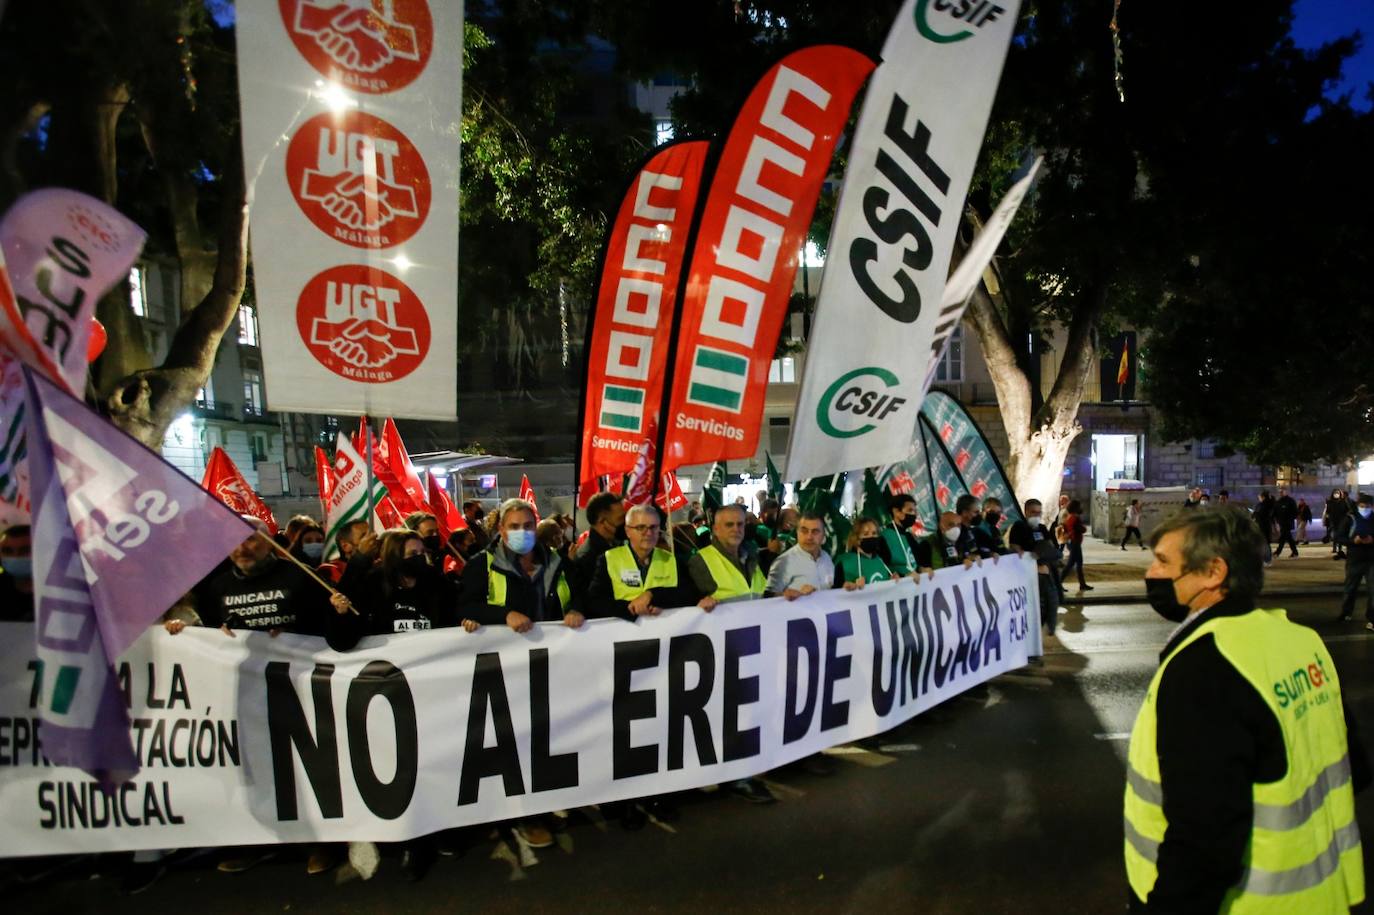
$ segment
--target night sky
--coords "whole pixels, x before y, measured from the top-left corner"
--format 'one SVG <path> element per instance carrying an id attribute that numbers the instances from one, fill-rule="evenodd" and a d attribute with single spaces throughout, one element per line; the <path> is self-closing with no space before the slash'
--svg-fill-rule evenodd
<path id="1" fill-rule="evenodd" d="M 1362 46 L 1356 54 L 1345 62 L 1344 77 L 1341 83 L 1328 89 L 1328 96 L 1335 97 L 1349 92 L 1356 107 L 1367 110 L 1371 104 L 1366 92 L 1366 86 L 1374 80 L 1374 0 L 1297 0 L 1294 7 L 1295 15 L 1292 36 L 1297 46 L 1310 48 L 1357 31 L 1361 33 L 1363 39 Z"/>

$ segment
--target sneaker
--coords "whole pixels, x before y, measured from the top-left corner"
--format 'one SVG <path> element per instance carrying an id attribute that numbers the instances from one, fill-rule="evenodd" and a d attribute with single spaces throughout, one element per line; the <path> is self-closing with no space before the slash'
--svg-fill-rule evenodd
<path id="1" fill-rule="evenodd" d="M 435 858 L 435 851 L 425 842 L 420 843 L 406 848 L 402 852 L 401 865 L 402 872 L 407 882 L 420 882 L 434 862 Z"/>
<path id="2" fill-rule="evenodd" d="M 275 848 L 252 850 L 236 856 L 223 859 L 217 864 L 217 870 L 222 873 L 240 873 L 245 872 L 258 865 L 275 857 L 278 853 Z"/>
<path id="3" fill-rule="evenodd" d="M 1078 589 L 1079 592 L 1095 590 L 1092 586 L 1085 584 L 1081 584 Z"/>
<path id="4" fill-rule="evenodd" d="M 538 821 L 533 819 L 522 821 L 516 826 L 515 830 L 521 839 L 532 848 L 544 848 L 552 846 L 555 842 L 552 833 Z"/>
<path id="5" fill-rule="evenodd" d="M 153 886 L 167 871 L 167 866 L 163 860 L 145 862 L 132 862 L 126 866 L 121 879 L 121 892 L 125 895 L 131 896 L 140 894 Z"/>
<path id="6" fill-rule="evenodd" d="M 728 789 L 734 794 L 749 802 L 757 804 L 770 804 L 776 801 L 775 796 L 761 782 L 754 778 L 747 778 L 730 783 Z"/>
<path id="7" fill-rule="evenodd" d="M 1365 627 L 1368 630 L 1374 631 L 1374 622 L 1366 622 Z"/>

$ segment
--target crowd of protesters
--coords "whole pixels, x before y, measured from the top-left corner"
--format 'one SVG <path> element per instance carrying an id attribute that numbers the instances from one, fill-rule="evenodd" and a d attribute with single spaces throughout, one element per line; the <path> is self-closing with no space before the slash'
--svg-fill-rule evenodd
<path id="1" fill-rule="evenodd" d="M 353 650 L 365 636 L 405 634 L 435 629 L 503 626 L 522 634 L 541 622 L 580 628 L 587 619 L 614 618 L 633 622 L 670 608 L 693 605 L 708 613 L 722 603 L 774 596 L 796 601 L 829 587 L 849 590 L 1013 553 L 1035 557 L 1044 626 L 1053 634 L 1067 576 L 1076 571 L 1080 591 L 1091 589 L 1084 578 L 1082 543 L 1086 531 L 1080 502 L 1063 495 L 1052 520 L 1037 499 L 1024 502 L 1021 519 L 1008 526 L 1000 501 L 961 495 L 927 532 L 920 525 L 912 495 L 888 495 L 882 511 L 856 519 L 838 556 L 826 552 L 827 519 L 759 494 L 757 514 L 740 502 L 722 506 L 709 515 L 693 502 L 688 521 L 669 529 L 661 511 L 649 505 L 626 507 L 618 494 L 598 493 L 586 507 L 587 528 L 578 540 L 568 515 L 540 519 L 532 503 L 510 498 L 489 514 L 476 500 L 463 504 L 466 527 L 443 539 L 435 516 L 420 511 L 407 517 L 403 528 L 376 533 L 362 520 L 339 529 L 331 546 L 318 520 L 298 515 L 274 538 L 260 519 L 244 517 L 256 530 L 162 619 L 171 635 L 193 626 L 218 628 L 229 638 L 244 630 L 321 636 L 334 651 Z M 1360 581 L 1374 584 L 1374 497 L 1362 494 L 1356 511 L 1337 490 L 1321 514 L 1336 557 L 1348 561 L 1343 617 L 1350 618 Z M 34 616 L 29 528 L 17 526 L 0 533 L 0 602 L 4 619 L 23 620 Z M 1295 554 L 1311 512 L 1281 489 L 1277 500 L 1264 493 L 1253 512 L 1257 524 Z M 325 873 L 346 860 L 366 878 L 376 871 L 382 856 L 373 843 L 315 844 L 302 849 L 309 874 Z M 420 879 L 436 858 L 470 842 L 472 830 L 454 830 L 400 844 L 401 867 L 410 879 Z M 680 815 L 670 795 L 602 805 L 601 814 L 634 831 L 650 820 L 670 823 Z M 557 818 L 541 815 L 495 826 L 515 844 L 537 849 L 554 844 Z M 242 872 L 273 856 L 290 853 L 288 845 L 232 850 L 217 862 L 224 872 Z M 138 853 L 126 883 L 133 891 L 150 886 L 165 869 L 158 853 Z M 772 803 L 774 796 L 762 779 L 745 778 L 720 787 L 756 805 Z M 1135 499 L 1127 513 L 1127 536 L 1139 541 L 1140 503 Z M 820 755 L 799 762 L 808 772 L 829 774 L 830 760 Z M 1194 489 L 1184 508 L 1206 508 L 1209 494 Z"/>

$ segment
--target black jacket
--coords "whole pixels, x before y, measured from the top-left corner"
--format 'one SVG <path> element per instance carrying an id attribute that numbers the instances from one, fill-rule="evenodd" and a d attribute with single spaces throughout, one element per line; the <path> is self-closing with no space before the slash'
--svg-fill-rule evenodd
<path id="1" fill-rule="evenodd" d="M 336 614 L 327 634 L 330 647 L 342 651 L 354 647 L 362 636 L 452 627 L 460 623 L 457 602 L 458 588 L 444 575 L 436 569 L 430 569 L 410 588 L 389 585 L 380 565 L 376 565 L 359 578 L 348 582 L 343 590 L 357 610 L 357 614 Z"/>
<path id="2" fill-rule="evenodd" d="M 595 574 L 598 559 L 607 551 L 620 543 L 603 538 L 595 529 L 589 529 L 587 539 L 573 552 L 569 562 L 567 572 L 573 593 L 579 602 L 584 598 Z"/>
<path id="3" fill-rule="evenodd" d="M 593 618 L 608 618 L 613 617 L 634 621 L 639 619 L 629 612 L 629 602 L 615 599 L 613 586 L 604 551 L 597 559 L 596 568 L 584 601 L 586 616 Z M 700 599 L 693 584 L 686 562 L 680 555 L 674 557 L 677 574 L 677 587 L 652 589 L 654 606 L 664 609 L 688 606 Z M 646 574 L 648 565 L 640 565 L 641 575 Z"/>
<path id="4" fill-rule="evenodd" d="M 507 612 L 518 611 L 534 621 L 561 621 L 566 613 L 579 606 L 575 591 L 569 607 L 560 608 L 557 584 L 567 570 L 562 559 L 539 546 L 534 548 L 539 571 L 534 580 L 527 577 L 519 567 L 519 559 L 497 539 L 491 548 L 470 560 L 464 571 L 458 603 L 461 616 L 489 625 L 505 625 Z M 488 576 L 492 574 L 505 576 L 507 592 L 505 607 L 488 604 Z"/>
<path id="5" fill-rule="evenodd" d="M 247 576 L 232 566 L 209 583 L 203 599 L 198 599 L 197 610 L 205 626 L 264 631 L 275 629 L 287 632 L 311 635 L 325 635 L 335 612 L 329 602 L 330 593 L 294 565 L 273 556 L 264 569 L 254 576 Z"/>
<path id="6" fill-rule="evenodd" d="M 1132 897 L 1132 911 L 1181 915 L 1216 915 L 1227 891 L 1240 881 L 1253 818 L 1252 784 L 1281 779 L 1287 772 L 1286 751 L 1278 720 L 1251 684 L 1222 656 L 1210 634 L 1177 651 L 1159 684 L 1157 700 L 1157 747 L 1167 829 L 1157 857 L 1158 878 L 1146 905 Z M 1206 620 L 1222 616 L 1241 616 L 1253 610 L 1253 604 L 1228 597 L 1178 631 L 1160 654 L 1161 663 L 1173 654 L 1180 642 Z M 1370 780 L 1369 762 L 1344 700 L 1354 790 L 1361 791 Z"/>

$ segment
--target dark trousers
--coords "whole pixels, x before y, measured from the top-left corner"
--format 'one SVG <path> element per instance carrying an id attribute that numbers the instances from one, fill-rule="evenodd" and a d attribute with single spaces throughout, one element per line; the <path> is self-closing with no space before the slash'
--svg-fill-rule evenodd
<path id="1" fill-rule="evenodd" d="M 1342 609 L 1342 616 L 1352 616 L 1357 595 L 1362 581 L 1366 584 L 1366 619 L 1374 622 L 1374 558 L 1355 558 L 1347 556 Z"/>
<path id="2" fill-rule="evenodd" d="M 1297 545 L 1293 533 L 1293 528 L 1280 528 L 1279 540 L 1274 548 L 1275 555 L 1281 553 L 1285 542 L 1290 546 L 1291 555 L 1298 556 Z"/>
<path id="3" fill-rule="evenodd" d="M 1133 536 L 1137 542 L 1143 546 L 1143 541 L 1141 536 L 1140 529 L 1136 526 L 1126 526 L 1125 533 L 1121 542 L 1123 549 Z"/>
<path id="4" fill-rule="evenodd" d="M 1041 624 L 1046 627 L 1049 634 L 1054 635 L 1056 630 L 1057 622 L 1059 588 L 1054 575 L 1049 573 L 1039 573 L 1037 577 L 1039 589 L 1041 617 Z"/>
<path id="5" fill-rule="evenodd" d="M 1079 586 L 1086 586 L 1084 575 L 1082 543 L 1078 542 L 1071 542 L 1067 545 L 1068 553 L 1068 559 L 1061 573 L 1061 581 L 1068 578 L 1070 571 L 1076 569 Z"/>

